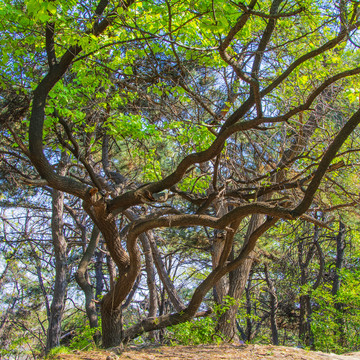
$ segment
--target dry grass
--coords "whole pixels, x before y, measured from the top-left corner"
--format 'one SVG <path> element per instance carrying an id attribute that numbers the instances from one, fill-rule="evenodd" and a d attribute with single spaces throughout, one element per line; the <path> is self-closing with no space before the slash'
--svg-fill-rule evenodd
<path id="1" fill-rule="evenodd" d="M 250 345 L 242 346 L 235 346 L 227 344 L 221 345 L 182 346 L 176 346 L 172 347 L 168 346 L 139 347 L 133 346 L 126 349 L 120 354 L 116 356 L 115 352 L 107 351 L 95 351 L 81 352 L 77 351 L 72 354 L 57 355 L 54 359 L 61 360 L 127 360 L 131 359 L 136 360 L 164 360 L 168 359 L 175 360 L 184 360 L 188 359 L 199 360 L 226 359 L 257 360 L 332 360 L 360 360 L 360 353 L 356 353 L 340 355 L 328 354 L 308 351 L 301 349 L 279 346 Z"/>

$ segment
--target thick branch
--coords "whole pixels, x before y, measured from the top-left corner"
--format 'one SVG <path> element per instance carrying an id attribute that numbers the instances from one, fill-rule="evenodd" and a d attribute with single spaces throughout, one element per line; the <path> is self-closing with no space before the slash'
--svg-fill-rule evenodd
<path id="1" fill-rule="evenodd" d="M 56 64 L 56 58 L 54 40 L 55 24 L 52 22 L 47 22 L 46 25 L 46 48 L 48 63 L 50 69 L 54 69 L 53 68 Z"/>
<path id="2" fill-rule="evenodd" d="M 220 51 L 224 51 L 230 44 L 231 42 L 239 31 L 241 31 L 245 25 L 250 15 L 250 13 L 256 4 L 258 0 L 252 0 L 250 4 L 246 8 L 244 5 L 244 12 L 240 17 L 235 25 L 230 30 L 228 34 L 222 42 L 219 48 Z"/>
<path id="3" fill-rule="evenodd" d="M 185 308 L 185 306 L 179 296 L 173 283 L 170 279 L 166 271 L 158 249 L 156 244 L 152 233 L 149 231 L 141 234 L 140 236 L 146 238 L 142 241 L 145 241 L 149 243 L 154 261 L 159 277 L 164 286 L 173 305 L 175 310 L 179 312 Z M 124 214 L 132 221 L 138 220 L 139 218 L 133 211 L 127 210 Z"/>
<path id="4" fill-rule="evenodd" d="M 70 193 L 84 199 L 88 198 L 88 187 L 71 178 L 58 175 L 53 171 L 52 167 L 46 158 L 43 151 L 43 128 L 45 116 L 45 111 L 46 101 L 49 93 L 54 86 L 63 76 L 76 56 L 83 50 L 79 45 L 73 45 L 67 50 L 58 63 L 51 68 L 49 72 L 42 80 L 34 91 L 33 104 L 30 118 L 29 137 L 29 148 L 32 162 L 39 173 L 41 177 L 45 178 L 53 188 Z M 111 14 L 107 17 L 95 27 L 88 32 L 98 36 L 111 24 L 114 19 L 114 14 Z M 122 3 L 125 9 L 134 2 L 130 0 Z M 53 62 L 53 56 L 50 51 L 51 62 Z M 51 44 L 51 37 L 49 37 L 49 44 Z"/>
<path id="5" fill-rule="evenodd" d="M 360 22 L 356 22 L 356 23 L 349 27 L 347 31 L 341 31 L 339 35 L 330 40 L 326 43 L 318 48 L 307 53 L 301 56 L 291 64 L 288 67 L 283 73 L 279 76 L 267 87 L 260 92 L 260 96 L 263 97 L 268 94 L 273 90 L 281 83 L 298 67 L 305 62 L 333 48 L 344 40 L 348 34 L 348 31 L 352 31 L 359 26 Z M 222 128 L 221 131 L 223 131 L 227 128 L 241 119 L 251 108 L 254 104 L 254 96 L 250 95 L 248 99 L 227 119 Z"/>
<path id="6" fill-rule="evenodd" d="M 251 251 L 255 245 L 258 238 L 267 230 L 274 225 L 277 219 L 270 219 L 254 231 L 247 245 L 236 259 L 224 267 L 216 267 L 199 286 L 195 291 L 186 309 L 177 313 L 164 315 L 156 318 L 146 319 L 126 330 L 123 337 L 125 343 L 126 342 L 140 335 L 145 332 L 164 328 L 171 325 L 175 325 L 189 320 L 195 316 L 197 310 L 202 302 L 204 297 L 219 279 L 227 273 L 237 268 Z"/>
<path id="7" fill-rule="evenodd" d="M 272 13 L 268 14 L 261 12 L 252 10 L 248 7 L 241 3 L 238 3 L 237 6 L 243 10 L 246 13 L 260 17 L 266 19 L 277 19 L 282 18 L 291 17 L 300 13 L 304 11 L 306 7 L 300 7 L 299 9 L 289 12 L 273 14 Z"/>
<path id="8" fill-rule="evenodd" d="M 263 96 L 269 93 L 274 89 L 281 83 L 298 67 L 305 62 L 323 53 L 324 52 L 333 48 L 344 40 L 347 36 L 349 31 L 351 31 L 355 29 L 359 26 L 360 22 L 353 25 L 347 30 L 342 30 L 337 36 L 318 48 L 307 53 L 300 57 L 296 60 L 277 78 L 266 88 L 262 90 L 261 95 Z"/>
<path id="9" fill-rule="evenodd" d="M 259 71 L 266 47 L 269 42 L 276 25 L 276 18 L 271 18 L 268 23 L 261 39 L 258 46 L 255 56 L 251 73 L 252 74 L 252 78 L 258 80 Z M 271 6 L 270 15 L 275 15 L 280 5 L 283 0 L 274 0 Z M 256 90 L 251 90 L 254 91 Z"/>
<path id="10" fill-rule="evenodd" d="M 349 120 L 340 131 L 335 138 L 325 153 L 315 173 L 313 178 L 308 187 L 306 191 L 303 199 L 301 203 L 292 211 L 292 215 L 296 217 L 302 214 L 309 208 L 312 203 L 315 193 L 319 186 L 321 181 L 329 166 L 332 160 L 335 158 L 336 154 L 348 137 L 353 132 L 360 122 L 360 110 L 358 110 Z"/>

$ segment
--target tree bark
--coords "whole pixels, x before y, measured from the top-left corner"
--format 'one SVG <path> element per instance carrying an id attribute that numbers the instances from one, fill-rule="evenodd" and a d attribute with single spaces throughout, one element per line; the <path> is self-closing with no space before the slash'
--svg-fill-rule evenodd
<path id="1" fill-rule="evenodd" d="M 339 232 L 336 238 L 336 249 L 337 253 L 336 258 L 336 266 L 334 280 L 333 279 L 332 296 L 336 297 L 340 289 L 341 282 L 340 273 L 343 266 L 345 249 L 346 244 L 345 241 L 345 237 L 346 229 L 344 224 L 340 220 L 339 225 Z M 334 306 L 335 307 L 338 326 L 337 330 L 337 334 L 339 337 L 339 342 L 341 346 L 346 346 L 346 338 L 344 329 L 345 325 L 344 316 L 343 318 L 342 313 L 344 306 L 344 304 L 336 300 Z"/>
<path id="2" fill-rule="evenodd" d="M 98 328 L 98 317 L 94 300 L 94 295 L 93 288 L 89 280 L 89 277 L 87 271 L 88 265 L 94 253 L 100 238 L 100 233 L 97 227 L 94 225 L 92 232 L 90 240 L 81 260 L 77 271 L 75 274 L 75 279 L 79 286 L 83 290 L 85 297 L 85 308 L 88 319 L 89 320 L 90 328 Z M 100 333 L 98 332 L 94 334 L 94 340 L 97 344 L 100 339 Z"/>
<path id="3" fill-rule="evenodd" d="M 340 221 L 339 224 L 339 232 L 336 238 L 336 271 L 334 277 L 332 289 L 332 295 L 335 296 L 338 292 L 340 288 L 341 281 L 340 276 L 340 270 L 342 269 L 344 260 L 345 244 L 345 231 L 346 229 L 344 224 Z"/>
<path id="4" fill-rule="evenodd" d="M 264 270 L 265 276 L 269 291 L 270 299 L 270 324 L 271 328 L 272 338 L 273 345 L 279 345 L 278 330 L 277 322 L 277 318 L 278 302 L 275 287 L 273 282 L 270 276 L 267 264 L 265 264 Z"/>
<path id="5" fill-rule="evenodd" d="M 236 301 L 239 300 L 245 288 L 251 268 L 253 260 L 252 258 L 247 258 L 238 269 L 234 270 L 230 275 L 230 288 L 228 294 L 228 296 Z M 229 341 L 239 341 L 237 330 L 236 321 L 236 317 L 238 309 L 238 304 L 236 303 L 228 307 L 230 308 L 222 314 L 219 319 L 217 326 L 217 330 L 223 334 L 224 338 Z"/>
<path id="6" fill-rule="evenodd" d="M 117 346 L 121 343 L 122 339 L 122 311 L 121 307 L 114 309 L 112 305 L 112 297 L 113 292 L 109 292 L 104 296 L 101 308 L 102 328 L 102 344 L 104 348 L 109 348 Z"/>
<path id="7" fill-rule="evenodd" d="M 146 235 L 149 241 L 155 266 L 159 277 L 168 295 L 170 300 L 176 311 L 180 311 L 186 308 L 178 294 L 176 289 L 167 272 L 154 238 L 152 232 L 148 231 Z"/>
<path id="8" fill-rule="evenodd" d="M 247 314 L 246 321 L 246 338 L 243 340 L 250 342 L 252 338 L 253 328 L 253 324 L 251 318 L 252 309 L 251 296 L 251 289 L 252 277 L 251 273 L 248 280 L 248 285 L 245 289 L 246 293 L 246 316 Z"/>
<path id="9" fill-rule="evenodd" d="M 311 312 L 312 314 L 310 292 L 306 294 L 301 294 L 299 302 L 300 306 L 299 319 L 299 337 L 300 345 L 304 345 L 310 347 L 313 345 L 311 327 Z M 310 262 L 314 255 L 315 250 L 315 246 L 310 246 L 305 254 L 304 247 L 304 243 L 302 239 L 301 239 L 298 245 L 298 260 L 300 271 L 300 286 L 304 286 L 309 282 L 308 275 L 308 269 Z M 314 241 L 317 241 L 318 233 L 318 229 L 319 228 L 315 227 L 314 237 Z"/>
<path id="10" fill-rule="evenodd" d="M 221 254 L 223 250 L 224 246 L 224 232 L 215 231 L 215 234 L 212 245 L 212 268 L 214 269 L 218 266 Z M 214 295 L 214 299 L 217 304 L 221 304 L 223 301 L 229 289 L 229 281 L 228 276 L 225 276 L 219 280 L 215 285 L 213 291 Z"/>
<path id="11" fill-rule="evenodd" d="M 116 282 L 114 278 L 110 290 L 103 298 L 101 304 L 102 326 L 102 338 L 104 347 L 111 347 L 119 345 L 122 339 L 122 304 L 130 292 L 141 269 L 141 263 L 140 252 L 136 241 L 138 237 L 127 237 L 127 252 L 122 246 L 120 236 L 116 222 L 115 216 L 108 211 L 106 203 L 103 197 L 96 192 L 92 194 L 89 202 L 83 202 L 83 206 L 101 232 L 106 243 L 109 252 L 118 269 L 118 274 Z"/>
<path id="12" fill-rule="evenodd" d="M 61 322 L 63 317 L 68 279 L 67 278 L 67 244 L 63 232 L 63 220 L 64 194 L 57 190 L 53 190 L 52 201 L 52 218 L 51 222 L 52 234 L 52 239 L 55 255 L 55 267 L 56 271 L 55 280 L 54 292 L 50 310 L 50 316 L 47 336 L 47 340 L 45 352 L 48 353 L 53 348 L 60 345 L 61 327 Z"/>
<path id="13" fill-rule="evenodd" d="M 142 245 L 143 251 L 145 258 L 145 265 L 147 277 L 147 284 L 149 292 L 149 302 L 148 317 L 156 317 L 158 308 L 158 302 L 156 285 L 155 278 L 155 274 L 154 263 L 151 250 L 150 244 L 146 234 L 141 234 L 140 239 Z M 149 338 L 151 339 L 155 339 L 155 333 L 150 331 Z"/>
<path id="14" fill-rule="evenodd" d="M 50 306 L 48 298 L 48 295 L 45 287 L 41 270 L 41 261 L 39 257 L 36 252 L 34 244 L 30 241 L 30 245 L 32 252 L 32 256 L 34 257 L 36 265 L 36 270 L 40 289 L 44 298 L 45 305 L 46 309 L 48 323 L 50 322 L 50 318 L 51 314 Z"/>
<path id="15" fill-rule="evenodd" d="M 249 275 L 252 266 L 254 253 L 252 251 L 241 264 L 240 266 L 229 274 L 229 290 L 227 295 L 232 299 L 238 302 L 244 291 Z M 230 306 L 228 310 L 223 313 L 218 320 L 217 329 L 228 341 L 239 340 L 237 333 L 236 316 L 238 308 L 238 304 L 236 303 L 234 305 Z M 245 245 L 247 243 L 254 232 L 260 226 L 261 222 L 264 217 L 262 215 L 254 214 L 251 218 L 244 241 Z"/>
<path id="16" fill-rule="evenodd" d="M 104 276 L 102 268 L 103 264 L 104 253 L 101 251 L 97 251 L 95 254 L 96 261 L 95 262 L 95 276 L 96 280 L 95 291 L 95 299 L 98 300 L 101 298 L 104 287 Z M 99 312 L 100 308 L 97 303 L 96 306 L 97 312 Z"/>

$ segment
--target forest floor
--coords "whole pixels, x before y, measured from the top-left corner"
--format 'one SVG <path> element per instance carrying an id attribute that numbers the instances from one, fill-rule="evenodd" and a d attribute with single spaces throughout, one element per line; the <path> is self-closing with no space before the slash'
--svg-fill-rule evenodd
<path id="1" fill-rule="evenodd" d="M 340 355 L 309 351 L 301 349 L 281 346 L 263 345 L 245 345 L 237 346 L 226 344 L 221 345 L 178 346 L 149 346 L 145 347 L 135 346 L 131 346 L 127 348 L 120 354 L 116 355 L 115 352 L 107 351 L 90 351 L 84 352 L 76 351 L 72 354 L 56 355 L 55 360 L 152 360 L 164 360 L 168 359 L 175 360 L 185 360 L 189 359 L 198 360 L 227 359 L 256 360 L 348 360 L 360 360 L 360 352 Z"/>

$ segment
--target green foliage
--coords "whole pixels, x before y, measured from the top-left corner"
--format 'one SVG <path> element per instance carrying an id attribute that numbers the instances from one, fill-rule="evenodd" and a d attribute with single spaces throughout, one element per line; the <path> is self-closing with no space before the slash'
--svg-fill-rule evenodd
<path id="1" fill-rule="evenodd" d="M 10 345 L 5 348 L 0 348 L 0 357 L 5 359 L 20 358 L 18 357 L 29 355 L 29 356 L 34 355 L 34 351 L 31 347 L 27 346 L 32 343 L 32 341 L 31 336 L 27 335 L 25 335 L 12 340 Z M 40 356 L 39 351 L 35 350 L 36 354 Z"/>
<path id="2" fill-rule="evenodd" d="M 311 325 L 314 336 L 316 349 L 329 352 L 340 352 L 353 351 L 360 348 L 360 339 L 359 335 L 360 327 L 360 276 L 360 271 L 357 269 L 342 269 L 341 274 L 342 284 L 338 293 L 335 297 L 331 295 L 331 289 L 325 286 L 320 288 L 312 294 L 313 300 L 317 305 L 314 312 Z"/>
<path id="3" fill-rule="evenodd" d="M 84 350 L 84 349 L 88 350 L 95 349 L 96 345 L 93 338 L 95 334 L 100 332 L 101 334 L 101 326 L 97 328 L 92 328 L 92 330 L 88 324 L 85 325 L 85 326 L 76 330 L 76 335 L 72 338 L 70 343 L 69 345 L 69 349 L 74 350 Z"/>
<path id="4" fill-rule="evenodd" d="M 46 358 L 47 359 L 53 359 L 58 356 L 56 355 L 65 354 L 70 354 L 71 352 L 71 351 L 68 347 L 64 346 L 58 346 L 60 347 L 56 347 L 52 349 L 51 349 Z"/>
<path id="5" fill-rule="evenodd" d="M 94 334 L 101 334 L 101 319 L 98 327 L 91 329 L 89 325 L 87 320 L 82 313 L 77 313 L 65 320 L 63 325 L 64 327 L 64 332 L 74 331 L 74 335 L 72 336 L 67 348 L 71 350 L 84 350 L 82 349 L 90 350 L 96 348 L 96 345 L 94 339 Z"/>
<path id="6" fill-rule="evenodd" d="M 216 335 L 216 325 L 220 316 L 226 312 L 231 306 L 238 305 L 240 301 L 226 295 L 222 304 L 213 304 L 213 315 L 201 318 L 200 318 L 168 328 L 166 338 L 172 345 L 194 345 L 205 344 L 218 343 L 223 341 L 222 337 Z"/>
<path id="7" fill-rule="evenodd" d="M 218 318 L 228 310 L 229 310 L 231 306 L 238 305 L 239 305 L 241 300 L 238 300 L 234 298 L 227 295 L 224 298 L 222 303 L 220 304 L 214 304 L 213 309 L 214 307 L 214 313 L 217 318 Z"/>
<path id="8" fill-rule="evenodd" d="M 208 344 L 213 343 L 219 339 L 215 338 L 214 337 L 216 321 L 213 317 L 205 317 L 203 318 L 197 319 L 174 326 L 169 327 L 166 336 L 165 340 L 174 345 L 191 345 Z"/>

